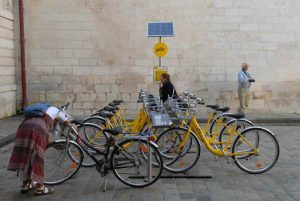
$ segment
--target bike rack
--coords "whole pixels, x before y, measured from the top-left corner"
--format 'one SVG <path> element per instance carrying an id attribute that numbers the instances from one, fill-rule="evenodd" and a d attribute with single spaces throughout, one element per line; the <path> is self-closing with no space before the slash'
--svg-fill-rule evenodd
<path id="1" fill-rule="evenodd" d="M 173 179 L 171 178 L 180 179 L 209 179 L 214 178 L 210 175 L 202 175 L 204 176 L 200 175 L 161 175 L 160 178 L 165 179 Z M 142 179 L 145 179 L 145 176 L 133 176 L 131 177 L 128 178 Z"/>

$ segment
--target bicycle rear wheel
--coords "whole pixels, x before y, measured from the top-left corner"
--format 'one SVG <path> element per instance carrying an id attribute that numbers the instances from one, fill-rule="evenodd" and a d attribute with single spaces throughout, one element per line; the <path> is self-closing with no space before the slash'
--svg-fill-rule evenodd
<path id="1" fill-rule="evenodd" d="M 233 144 L 232 151 L 235 164 L 242 170 L 248 173 L 253 174 L 260 174 L 265 172 L 271 169 L 276 163 L 278 159 L 280 150 L 279 149 L 279 145 L 277 140 L 273 134 L 268 130 L 264 128 L 260 127 L 250 127 L 243 131 L 240 136 L 237 137 Z M 259 138 L 259 143 L 257 143 L 257 135 Z M 255 153 L 255 149 L 257 150 Z"/>
<path id="2" fill-rule="evenodd" d="M 110 161 L 113 172 L 116 177 L 123 183 L 129 186 L 139 188 L 145 187 L 150 185 L 157 181 L 160 176 L 162 172 L 163 167 L 163 163 L 162 158 L 155 144 L 152 142 L 142 139 L 133 138 L 131 139 L 127 139 L 119 143 L 114 149 L 111 155 Z M 145 155 L 149 156 L 146 158 L 143 156 Z"/>
<path id="3" fill-rule="evenodd" d="M 45 152 L 44 163 L 44 170 L 45 178 L 44 183 L 48 185 L 55 185 L 60 184 L 66 181 L 74 176 L 78 171 L 81 165 L 84 156 L 81 147 L 74 142 L 65 140 L 58 140 L 48 145 Z"/>
<path id="4" fill-rule="evenodd" d="M 217 122 L 220 121 L 221 121 L 226 124 L 227 123 L 231 120 L 233 119 L 227 116 L 227 115 L 231 113 L 224 113 L 218 116 L 211 122 L 209 130 L 209 134 L 212 134 L 218 131 L 219 128 L 217 127 L 219 126 Z"/>

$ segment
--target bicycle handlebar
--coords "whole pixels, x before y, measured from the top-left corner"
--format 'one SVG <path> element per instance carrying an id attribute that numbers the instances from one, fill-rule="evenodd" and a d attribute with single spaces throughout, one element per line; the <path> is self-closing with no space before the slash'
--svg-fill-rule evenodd
<path id="1" fill-rule="evenodd" d="M 68 102 L 64 105 L 60 107 L 63 109 L 67 109 L 69 107 L 70 103 L 71 102 Z"/>

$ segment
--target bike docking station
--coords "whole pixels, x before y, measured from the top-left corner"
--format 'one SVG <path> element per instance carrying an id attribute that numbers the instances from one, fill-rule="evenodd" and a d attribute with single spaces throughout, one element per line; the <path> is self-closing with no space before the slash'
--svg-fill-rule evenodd
<path id="1" fill-rule="evenodd" d="M 160 78 L 162 74 L 168 72 L 167 66 L 162 66 L 162 59 L 168 52 L 168 46 L 162 42 L 162 37 L 174 37 L 174 33 L 173 22 L 148 22 L 148 37 L 159 37 L 159 42 L 154 45 L 153 52 L 159 59 L 159 66 L 154 66 L 153 71 L 153 82 L 160 85 Z M 162 112 L 151 112 L 150 117 L 151 115 L 152 128 L 156 129 L 170 127 L 173 123 L 167 110 Z M 210 175 L 195 175 L 189 174 L 187 171 L 182 173 L 172 173 L 160 176 L 160 178 L 171 179 L 209 179 L 213 177 Z M 134 178 L 147 179 L 151 179 L 151 165 L 149 165 L 150 171 L 149 169 L 150 174 L 145 177 L 141 176 L 137 176 Z M 152 163 L 150 151 L 148 156 L 151 164 Z M 163 108 L 163 104 L 161 103 L 161 104 Z"/>

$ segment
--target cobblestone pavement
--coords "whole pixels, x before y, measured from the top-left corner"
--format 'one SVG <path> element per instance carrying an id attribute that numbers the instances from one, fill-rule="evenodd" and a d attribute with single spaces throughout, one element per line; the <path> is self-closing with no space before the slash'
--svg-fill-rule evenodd
<path id="1" fill-rule="evenodd" d="M 65 183 L 55 187 L 55 194 L 43 197 L 43 200 L 86 201 L 108 201 L 112 200 L 133 201 L 181 201 L 188 201 L 192 200 L 203 201 L 258 201 L 262 200 L 271 201 L 300 201 L 300 131 L 299 127 L 293 126 L 270 126 L 269 128 L 276 133 L 280 144 L 281 152 L 279 160 L 276 166 L 270 171 L 261 175 L 251 175 L 243 172 L 232 163 L 228 165 L 224 159 L 220 159 L 216 162 L 213 157 L 202 145 L 202 154 L 198 163 L 189 174 L 212 175 L 213 179 L 161 179 L 153 185 L 147 188 L 141 189 L 134 189 L 126 186 L 121 183 L 111 174 L 108 178 L 109 180 L 107 193 L 99 190 L 104 181 L 94 168 L 82 168 L 77 178 L 70 180 Z M 0 149 L 0 201 L 7 201 L 30 200 L 40 200 L 41 198 L 36 197 L 31 193 L 22 196 L 19 191 L 20 184 L 16 177 L 16 173 L 6 171 L 6 167 L 13 145 L 11 144 Z"/>

